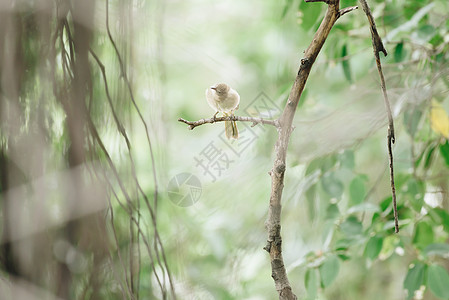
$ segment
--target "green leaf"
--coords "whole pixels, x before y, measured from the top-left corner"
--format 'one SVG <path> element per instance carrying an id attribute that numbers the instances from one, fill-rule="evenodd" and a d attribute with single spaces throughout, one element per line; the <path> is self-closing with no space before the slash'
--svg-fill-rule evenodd
<path id="1" fill-rule="evenodd" d="M 403 122 L 408 133 L 411 137 L 414 137 L 418 128 L 419 123 L 423 114 L 421 109 L 420 109 L 416 107 L 409 107 L 406 111 L 405 109 L 404 115 Z"/>
<path id="2" fill-rule="evenodd" d="M 374 260 L 379 254 L 382 249 L 383 243 L 383 238 L 378 236 L 374 236 L 369 239 L 364 251 L 364 256 L 370 260 Z"/>
<path id="3" fill-rule="evenodd" d="M 350 150 L 346 150 L 338 156 L 338 160 L 340 161 L 342 167 L 346 168 L 350 170 L 353 170 L 355 166 L 355 160 L 354 151 Z"/>
<path id="4" fill-rule="evenodd" d="M 420 213 L 424 202 L 425 186 L 423 181 L 418 180 L 414 178 L 409 178 L 411 179 L 407 182 L 406 189 L 406 199 L 410 202 L 411 206 L 416 212 Z"/>
<path id="5" fill-rule="evenodd" d="M 306 176 L 311 174 L 318 169 L 320 169 L 320 168 L 322 164 L 322 160 L 324 160 L 320 157 L 313 160 L 308 164 L 305 174 Z"/>
<path id="6" fill-rule="evenodd" d="M 449 166 L 449 144 L 447 140 L 446 139 L 446 143 L 441 145 L 439 147 L 441 155 L 442 155 L 447 166 Z"/>
<path id="7" fill-rule="evenodd" d="M 307 269 L 305 276 L 305 285 L 307 293 L 307 299 L 310 300 L 315 300 L 317 296 L 318 285 L 318 281 L 316 271 L 314 268 L 310 268 L 312 269 Z"/>
<path id="8" fill-rule="evenodd" d="M 444 257 L 448 255 L 449 255 L 449 244 L 437 243 L 436 243 L 428 245 L 424 250 L 424 254 L 425 252 L 428 256 L 435 255 Z"/>
<path id="9" fill-rule="evenodd" d="M 404 3 L 404 8 L 403 6 L 402 12 L 407 19 L 408 19 L 412 18 L 415 13 L 425 4 L 425 1 L 422 1 L 416 0 L 414 1 L 408 1 Z"/>
<path id="10" fill-rule="evenodd" d="M 414 292 L 420 288 L 423 283 L 425 271 L 427 266 L 425 264 L 418 262 L 413 267 L 409 269 L 404 281 L 403 286 L 408 292 L 407 299 L 412 299 L 414 295 Z"/>
<path id="11" fill-rule="evenodd" d="M 429 41 L 434 36 L 437 31 L 432 25 L 426 24 L 419 28 L 417 32 L 418 36 L 418 38 L 422 40 L 423 41 Z"/>
<path id="12" fill-rule="evenodd" d="M 343 250 L 347 250 L 351 244 L 352 245 L 355 242 L 353 241 L 355 240 L 351 239 L 343 238 L 345 239 L 340 239 L 336 241 L 335 246 L 335 250 L 338 251 Z"/>
<path id="13" fill-rule="evenodd" d="M 413 16 L 410 20 L 391 30 L 385 38 L 385 40 L 393 40 L 396 36 L 397 35 L 401 33 L 408 33 L 412 31 L 417 27 L 420 20 L 430 12 L 435 4 L 435 3 L 432 2 L 424 7 L 418 10 L 419 11 L 414 10 L 413 12 Z M 397 20 L 398 19 L 395 13 L 392 17 L 393 18 Z M 387 7 L 387 11 L 389 11 Z"/>
<path id="14" fill-rule="evenodd" d="M 449 232 L 449 214 L 446 210 L 439 208 L 435 208 L 433 211 L 439 216 L 441 220 L 440 222 L 443 226 L 444 232 L 445 230 L 448 234 Z"/>
<path id="15" fill-rule="evenodd" d="M 433 161 L 433 157 L 434 151 L 436 148 L 436 146 L 435 145 L 431 145 L 427 154 L 426 159 L 424 165 L 424 169 L 427 170 L 432 162 Z"/>
<path id="16" fill-rule="evenodd" d="M 383 223 L 383 222 L 381 218 L 380 212 L 375 212 L 372 217 L 371 221 L 372 225 L 373 227 L 373 225 L 378 227 L 382 225 Z"/>
<path id="17" fill-rule="evenodd" d="M 358 235 L 362 233 L 363 227 L 362 225 L 355 216 L 350 216 L 341 224 L 340 225 L 340 230 L 344 233 L 349 236 L 353 236 Z"/>
<path id="18" fill-rule="evenodd" d="M 301 0 L 298 8 L 302 13 L 301 23 L 301 27 L 306 31 L 310 29 L 314 26 L 321 14 L 322 9 L 323 5 L 317 5 L 314 3 L 307 3 Z"/>
<path id="19" fill-rule="evenodd" d="M 398 237 L 393 235 L 390 235 L 386 237 L 383 242 L 383 246 L 381 251 L 379 255 L 379 258 L 384 260 L 388 258 L 393 254 L 399 239 Z"/>
<path id="20" fill-rule="evenodd" d="M 338 275 L 340 263 L 338 257 L 335 255 L 331 255 L 326 258 L 323 263 L 319 268 L 321 279 L 321 283 L 324 288 L 330 286 L 337 276 Z"/>
<path id="21" fill-rule="evenodd" d="M 343 193 L 344 187 L 343 183 L 338 179 L 335 177 L 333 173 L 331 173 L 323 176 L 321 180 L 321 183 L 324 191 L 332 197 L 336 198 L 340 198 Z"/>
<path id="22" fill-rule="evenodd" d="M 428 271 L 427 284 L 434 295 L 442 299 L 449 299 L 449 275 L 446 269 L 438 265 L 429 265 Z"/>
<path id="23" fill-rule="evenodd" d="M 308 214 L 310 218 L 310 220 L 314 221 L 316 214 L 316 186 L 314 183 L 308 190 L 307 188 L 306 194 L 305 192 L 307 202 Z"/>
<path id="24" fill-rule="evenodd" d="M 338 258 L 342 260 L 343 261 L 345 261 L 351 259 L 351 257 L 345 254 L 343 254 L 339 253 L 338 255 L 337 253 Z"/>
<path id="25" fill-rule="evenodd" d="M 386 212 L 386 211 L 389 207 L 391 211 L 392 207 L 392 196 L 389 196 L 383 200 L 382 201 L 380 204 L 380 207 L 382 212 Z M 398 189 L 397 185 L 396 188 Z"/>
<path id="26" fill-rule="evenodd" d="M 432 227 L 429 223 L 425 221 L 420 221 L 422 222 L 417 223 L 415 229 L 415 233 L 413 239 L 413 244 L 417 247 L 422 249 L 433 242 L 434 240 L 434 235 Z"/>
<path id="27" fill-rule="evenodd" d="M 283 19 L 286 15 L 291 5 L 293 0 L 287 0 L 285 4 L 282 12 L 281 19 Z"/>
<path id="28" fill-rule="evenodd" d="M 350 201 L 350 206 L 356 205 L 362 203 L 364 199 L 366 194 L 365 183 L 366 180 L 366 176 L 359 175 L 352 180 L 349 187 Z"/>
<path id="29" fill-rule="evenodd" d="M 337 205 L 335 204 L 329 204 L 329 205 L 326 210 L 326 214 L 325 219 L 335 219 L 339 217 L 340 213 Z"/>
<path id="30" fill-rule="evenodd" d="M 423 147 L 423 149 L 416 159 L 414 164 L 415 166 L 416 169 L 420 164 L 424 156 L 427 152 L 427 151 L 432 144 L 433 143 L 429 142 Z"/>
<path id="31" fill-rule="evenodd" d="M 312 173 L 316 170 L 319 169 L 324 173 L 328 171 L 330 169 L 335 165 L 337 161 L 337 157 L 333 155 L 328 155 L 330 156 L 320 157 L 315 159 L 310 162 L 307 167 L 305 175 L 308 175 Z"/>
<path id="32" fill-rule="evenodd" d="M 429 42 L 430 44 L 436 48 L 437 47 L 441 44 L 444 43 L 444 37 L 442 36 L 438 33 L 437 34 L 433 36 Z"/>
<path id="33" fill-rule="evenodd" d="M 396 190 L 401 190 L 402 186 L 409 182 L 410 178 L 414 178 L 413 177 L 411 174 L 405 173 L 400 173 L 396 175 L 395 176 Z M 390 198 L 391 200 L 391 197 Z"/>
<path id="34" fill-rule="evenodd" d="M 345 43 L 342 48 L 341 55 L 342 61 L 342 65 L 345 77 L 351 84 L 352 82 L 351 71 L 350 62 L 348 58 L 346 56 L 348 55 L 347 46 Z"/>
<path id="35" fill-rule="evenodd" d="M 323 174 L 324 173 L 328 171 L 332 168 L 334 167 L 337 162 L 337 156 L 335 155 L 328 155 L 322 159 L 322 163 L 320 167 Z"/>
<path id="36" fill-rule="evenodd" d="M 406 51 L 403 48 L 403 42 L 400 42 L 400 43 L 396 45 L 394 52 L 394 59 L 396 63 L 403 61 L 406 55 Z"/>

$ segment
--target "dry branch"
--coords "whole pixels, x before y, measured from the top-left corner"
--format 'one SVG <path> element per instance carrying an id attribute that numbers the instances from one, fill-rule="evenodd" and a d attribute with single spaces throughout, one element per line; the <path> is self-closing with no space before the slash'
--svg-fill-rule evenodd
<path id="1" fill-rule="evenodd" d="M 326 2 L 328 6 L 325 16 L 318 29 L 310 45 L 305 52 L 304 57 L 301 61 L 298 73 L 292 88 L 286 105 L 279 121 L 280 125 L 278 139 L 275 146 L 276 158 L 272 169 L 270 173 L 272 182 L 270 201 L 268 216 L 266 223 L 268 234 L 267 245 L 263 248 L 270 254 L 272 269 L 272 276 L 275 282 L 276 288 L 279 294 L 279 299 L 297 299 L 292 290 L 287 275 L 282 255 L 281 220 L 281 205 L 282 193 L 284 185 L 284 176 L 286 168 L 286 159 L 287 149 L 290 138 L 293 119 L 312 66 L 316 59 L 333 26 L 339 17 L 344 14 L 339 11 L 339 0 L 328 0 L 321 2 Z M 306 2 L 320 2 L 318 1 L 306 0 Z M 354 10 L 348 9 L 347 12 Z"/>
<path id="2" fill-rule="evenodd" d="M 339 17 L 343 16 L 345 14 L 353 11 L 359 8 L 357 7 L 359 6 L 351 6 L 353 7 L 348 7 L 340 10 L 339 13 Z"/>
<path id="3" fill-rule="evenodd" d="M 388 133 L 387 137 L 389 162 L 390 176 L 390 183 L 392 194 L 395 228 L 395 232 L 398 233 L 399 232 L 398 221 L 398 216 L 396 200 L 396 195 L 394 179 L 394 174 L 393 157 L 392 146 L 395 142 L 394 123 L 393 117 L 392 115 L 390 102 L 388 98 L 385 81 L 380 60 L 379 52 L 381 52 L 387 57 L 387 52 L 377 31 L 374 19 L 371 13 L 371 11 L 366 1 L 367 0 L 359 0 L 364 11 L 367 17 L 370 24 L 370 28 L 372 39 L 373 49 L 377 67 L 381 82 L 381 87 L 383 95 L 385 105 L 388 117 Z"/>
<path id="4" fill-rule="evenodd" d="M 189 125 L 189 129 L 192 130 L 196 127 L 199 126 L 210 123 L 211 124 L 218 122 L 228 121 L 232 121 L 249 122 L 253 123 L 252 126 L 254 126 L 258 124 L 264 124 L 271 125 L 279 128 L 279 124 L 278 120 L 272 120 L 260 118 L 251 117 L 237 116 L 228 116 L 226 117 L 221 117 L 205 119 L 201 119 L 197 121 L 189 121 L 179 117 L 178 121 L 186 124 Z"/>

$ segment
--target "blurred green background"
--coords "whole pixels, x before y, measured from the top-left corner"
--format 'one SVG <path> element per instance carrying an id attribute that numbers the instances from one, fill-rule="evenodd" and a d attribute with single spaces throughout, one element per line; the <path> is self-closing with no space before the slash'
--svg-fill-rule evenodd
<path id="1" fill-rule="evenodd" d="M 172 299 L 174 295 L 166 292 L 172 284 L 178 299 L 274 299 L 278 297 L 272 278 L 269 256 L 263 249 L 267 236 L 265 229 L 271 182 L 268 174 L 273 164 L 276 129 L 267 126 L 237 123 L 242 137 L 237 141 L 226 141 L 223 123 L 202 125 L 191 131 L 176 119 L 197 120 L 212 117 L 213 112 L 205 101 L 205 89 L 216 83 L 225 82 L 240 93 L 241 103 L 236 115 L 277 118 L 284 107 L 302 57 L 323 17 L 327 5 L 293 0 L 275 1 L 114 1 L 109 2 L 109 26 L 121 57 L 116 52 L 107 33 L 105 1 L 96 1 L 90 46 L 103 63 L 113 104 L 130 140 L 130 152 L 116 125 L 108 104 L 102 74 L 93 56 L 89 55 L 93 103 L 89 113 L 132 199 L 132 213 L 128 213 L 110 191 L 106 193 L 111 202 L 100 213 L 105 221 L 110 255 L 100 265 L 99 293 L 92 295 L 88 272 L 74 273 L 68 298 L 87 299 L 93 295 L 103 299 Z M 395 176 L 401 232 L 394 235 L 387 147 L 387 120 L 366 17 L 361 9 L 346 14 L 337 21 L 313 67 L 296 114 L 288 152 L 282 215 L 283 254 L 291 286 L 299 299 L 449 299 L 449 204 L 448 189 L 449 161 L 449 3 L 445 0 L 426 1 L 412 0 L 369 1 L 388 55 L 382 62 L 396 127 L 396 143 L 394 147 Z M 22 92 L 23 124 L 31 122 L 35 100 L 48 91 L 49 103 L 45 113 L 53 122 L 44 126 L 49 133 L 45 174 L 67 168 L 68 139 L 65 114 L 48 88 L 61 83 L 38 81 L 39 69 L 46 66 L 32 48 L 40 36 L 24 35 L 26 64 L 32 66 L 24 81 L 28 88 Z M 194 193 L 194 205 L 178 205 L 169 199 L 178 186 L 180 197 L 189 193 L 192 182 L 177 182 L 183 172 L 199 180 L 201 190 Z M 97 142 L 86 139 L 84 147 L 97 154 L 86 162 L 104 165 L 111 177 L 113 172 Z M 143 122 L 131 101 L 126 78 L 148 129 L 151 147 L 148 143 Z M 15 13 L 31 16 L 37 7 L 17 4 Z M 119 181 L 114 178 L 104 186 L 106 190 L 119 190 Z M 152 255 L 158 251 L 164 252 L 167 264 L 163 264 Z M 96 251 L 71 243 L 88 257 Z M 2 140 L 10 140 L 14 137 L 2 126 Z M 150 200 L 152 211 L 147 208 L 138 186 Z M 341 0 L 341 8 L 356 5 L 357 1 Z M 156 240 L 154 229 L 155 220 L 163 249 Z M 116 265 L 118 276 L 107 274 Z M 156 273 L 164 283 L 162 288 L 157 285 Z M 53 15 L 52 28 L 57 28 L 57 18 Z M 38 283 L 42 288 L 52 291 L 45 283 Z M 63 68 L 56 66 L 57 73 L 65 74 Z M 120 193 L 117 198 L 125 203 L 125 197 Z M 171 271 L 172 283 L 164 269 Z M 150 248 L 141 239 L 148 237 Z M 12 280 L 6 271 L 1 277 Z M 31 130 L 23 125 L 22 134 Z M 137 225 L 130 216 L 140 220 Z"/>

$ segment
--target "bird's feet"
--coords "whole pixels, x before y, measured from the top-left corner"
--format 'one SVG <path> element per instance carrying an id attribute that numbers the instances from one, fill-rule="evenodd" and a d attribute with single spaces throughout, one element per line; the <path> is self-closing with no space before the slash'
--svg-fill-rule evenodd
<path id="1" fill-rule="evenodd" d="M 216 117 L 218 113 L 218 111 L 217 111 L 212 118 L 215 123 L 216 121 Z"/>

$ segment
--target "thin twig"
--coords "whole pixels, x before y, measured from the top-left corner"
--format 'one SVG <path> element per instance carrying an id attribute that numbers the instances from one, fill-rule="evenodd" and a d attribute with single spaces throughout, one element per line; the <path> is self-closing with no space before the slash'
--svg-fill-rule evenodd
<path id="1" fill-rule="evenodd" d="M 87 115 L 88 119 L 87 118 L 89 130 L 93 137 L 97 142 L 98 146 L 100 147 L 106 158 L 106 160 L 110 167 L 112 171 L 114 176 L 117 180 L 119 187 L 128 203 L 132 203 L 131 198 L 125 187 L 124 182 L 120 178 L 118 171 L 113 162 L 99 134 L 89 115 Z M 155 261 L 150 247 L 148 242 L 143 232 L 139 226 L 135 226 L 141 235 L 151 260 L 153 262 Z M 152 265 L 153 272 L 155 276 L 162 293 L 165 293 L 162 282 L 158 274 L 154 262 Z M 133 222 L 137 225 L 137 222 L 133 215 L 131 210 L 119 201 L 119 199 L 117 196 L 117 200 L 121 207 L 126 211 Z M 112 184 L 109 183 L 110 187 L 112 191 Z"/>
<path id="2" fill-rule="evenodd" d="M 388 147 L 389 165 L 390 171 L 390 183 L 392 194 L 393 205 L 395 226 L 395 232 L 397 233 L 399 232 L 398 221 L 398 217 L 396 195 L 394 178 L 394 174 L 393 155 L 392 146 L 395 142 L 394 122 L 391 110 L 391 106 L 388 97 L 386 89 L 386 85 L 379 56 L 379 51 L 375 55 L 376 59 L 376 63 L 381 81 L 381 87 L 383 94 L 384 102 L 386 109 L 388 117 L 388 133 L 387 137 Z"/>
<path id="3" fill-rule="evenodd" d="M 105 67 L 104 65 L 94 51 L 90 48 L 89 51 L 92 56 L 99 66 L 102 75 L 106 97 L 113 116 L 115 122 L 118 130 L 125 140 L 129 152 L 131 148 L 131 144 L 127 135 L 124 127 L 120 121 L 117 114 L 112 102 L 112 99 L 109 91 L 108 80 L 107 80 Z"/>
<path id="4" fill-rule="evenodd" d="M 154 187 L 154 191 L 153 196 L 155 208 L 157 208 L 158 194 L 158 185 L 153 148 L 149 134 L 148 126 L 136 102 L 129 78 L 125 69 L 122 57 L 111 33 L 109 23 L 109 0 L 106 0 L 105 4 L 106 6 L 106 28 L 107 34 L 116 54 L 119 64 L 122 77 L 123 78 L 128 89 L 131 101 L 144 127 L 147 140 L 149 147 L 152 164 Z M 176 294 L 174 288 L 174 284 L 165 254 L 165 251 L 157 229 L 156 214 L 153 212 L 146 195 L 140 187 L 139 183 L 136 179 L 136 184 L 140 191 L 150 212 L 152 219 L 155 242 L 154 245 L 157 259 L 160 264 L 165 279 L 165 271 L 166 271 L 173 299 L 176 299 Z M 162 254 L 159 253 L 159 249 L 157 245 L 159 245 Z M 165 294 L 165 290 L 161 289 L 164 296 Z M 161 255 L 163 263 L 159 261 Z M 132 161 L 132 166 L 134 170 L 134 164 Z M 135 180 L 137 175 L 133 174 L 135 178 Z M 138 230 L 141 231 L 141 230 L 138 226 Z"/>
<path id="5" fill-rule="evenodd" d="M 370 29 L 372 36 L 372 41 L 375 53 L 382 52 L 383 52 L 385 56 L 387 56 L 387 52 L 377 31 L 377 30 L 374 19 L 371 13 L 371 11 L 366 1 L 367 0 L 359 0 L 363 10 L 365 13 L 368 19 L 370 25 Z"/>
<path id="6" fill-rule="evenodd" d="M 330 0 L 303 0 L 307 3 L 316 2 L 323 2 L 327 4 L 329 4 Z"/>
<path id="7" fill-rule="evenodd" d="M 134 299 L 126 274 L 126 267 L 123 261 L 120 249 L 120 245 L 117 234 L 116 228 L 114 222 L 115 222 L 113 206 L 112 207 L 110 192 L 105 183 L 100 186 L 104 187 L 104 191 L 108 202 L 108 210 L 110 211 L 109 218 L 114 239 L 115 245 L 117 248 L 117 253 L 122 270 L 119 274 L 125 274 L 126 290 L 129 294 L 125 296 L 125 289 L 119 275 L 115 273 L 117 273 L 115 264 L 112 264 L 113 261 L 111 247 L 107 247 L 107 254 L 109 258 L 111 263 L 114 267 L 112 269 L 117 282 L 119 282 L 123 296 L 123 299 Z M 106 173 L 105 167 L 102 163 L 97 165 L 93 163 L 98 159 L 98 154 L 94 150 L 94 146 L 95 142 L 92 135 L 88 135 L 89 160 L 90 164 L 86 164 L 87 168 L 85 168 L 89 171 L 92 181 L 97 180 L 102 183 L 102 180 L 97 172 L 97 168 L 101 169 L 102 173 Z M 109 243 L 108 238 L 103 236 L 102 236 L 105 244 Z M 112 187 L 108 181 L 104 179 L 104 182 L 108 182 L 109 186 L 112 190 Z"/>
<path id="8" fill-rule="evenodd" d="M 278 128 L 280 126 L 278 120 L 272 120 L 260 118 L 240 116 L 229 116 L 225 117 L 221 117 L 205 119 L 201 119 L 197 121 L 189 121 L 179 117 L 178 121 L 186 124 L 189 125 L 189 129 L 192 130 L 196 127 L 199 126 L 210 123 L 211 124 L 218 122 L 228 121 L 232 121 L 249 122 L 253 123 L 252 126 L 254 126 L 258 124 L 265 124 L 274 126 Z"/>
<path id="9" fill-rule="evenodd" d="M 103 77 L 107 99 L 113 115 L 118 130 L 125 140 L 128 150 L 128 154 L 130 158 L 131 162 L 133 178 L 136 184 L 143 196 L 146 202 L 154 223 L 156 218 L 155 215 L 156 215 L 153 209 L 150 205 L 148 200 L 142 190 L 141 190 L 134 166 L 135 166 L 133 156 L 132 158 L 131 145 L 129 139 L 123 126 L 119 120 L 115 110 L 113 106 L 111 97 L 109 91 L 108 82 L 106 76 L 105 68 L 101 61 L 92 49 L 90 49 L 90 53 L 94 58 L 99 66 Z M 132 275 L 132 269 L 134 264 L 131 260 L 130 265 L 131 287 L 132 291 L 134 287 Z M 126 197 L 128 206 L 130 207 L 130 214 L 132 214 L 132 210 L 136 209 L 132 205 L 130 197 Z M 155 228 L 155 235 L 157 242 L 153 245 L 156 246 L 161 243 L 160 237 L 157 230 Z M 159 257 L 158 250 L 159 249 L 155 248 L 156 256 L 158 263 L 162 266 L 163 264 Z M 165 276 L 165 269 L 161 267 L 162 273 L 163 271 L 162 278 L 166 277 Z M 130 234 L 133 235 L 132 230 L 131 230 Z M 135 224 L 139 227 L 139 223 Z M 139 215 L 139 221 L 140 219 L 140 213 Z M 133 221 L 130 219 L 131 223 Z M 130 260 L 132 259 L 130 255 Z"/>
<path id="10" fill-rule="evenodd" d="M 353 11 L 359 8 L 357 7 L 359 6 L 351 6 L 353 7 L 349 7 L 341 9 L 340 9 L 339 13 L 339 17 L 343 16 L 345 14 Z"/>
<path id="11" fill-rule="evenodd" d="M 100 69 L 102 75 L 106 97 L 119 133 L 122 135 L 126 143 L 128 149 L 128 153 L 131 153 L 131 144 L 127 135 L 124 127 L 120 121 L 117 114 L 113 104 L 111 96 L 109 90 L 108 82 L 104 65 L 94 51 L 90 47 L 89 51 L 91 55 L 97 63 Z M 134 288 L 133 271 L 134 264 L 133 261 L 133 254 L 128 257 L 130 261 L 129 266 L 129 270 L 130 278 L 128 283 L 128 277 L 125 270 L 125 275 L 127 286 L 130 288 L 132 297 L 134 298 L 135 292 Z M 134 243 L 133 224 L 130 218 L 130 233 L 131 239 L 130 248 L 130 253 L 132 253 L 132 247 L 134 247 Z M 128 201 L 128 205 L 130 214 L 132 214 L 133 209 L 132 202 Z M 113 218 L 113 209 L 111 205 L 111 218 Z M 111 221 L 113 227 L 113 221 Z"/>
<path id="12" fill-rule="evenodd" d="M 387 137 L 388 149 L 389 162 L 390 174 L 390 183 L 392 194 L 393 208 L 394 212 L 395 232 L 397 233 L 399 232 L 398 221 L 398 217 L 396 197 L 396 191 L 395 187 L 394 176 L 393 155 L 392 146 L 395 142 L 394 123 L 393 117 L 392 115 L 390 102 L 388 98 L 386 87 L 385 79 L 383 73 L 379 53 L 381 52 L 387 57 L 387 52 L 377 31 L 374 19 L 371 13 L 371 11 L 366 1 L 367 0 L 359 0 L 366 15 L 370 24 L 370 29 L 372 36 L 372 41 L 374 54 L 378 71 L 380 78 L 382 91 L 385 105 L 388 117 L 388 133 Z"/>
<path id="13" fill-rule="evenodd" d="M 108 83 L 106 77 L 105 68 L 101 61 L 92 49 L 90 49 L 90 53 L 94 58 L 99 66 L 103 77 L 107 99 L 111 109 L 117 127 L 119 131 L 124 138 L 126 142 L 128 150 L 128 154 L 130 158 L 131 162 L 133 178 L 136 184 L 144 198 L 149 210 L 153 220 L 154 226 L 156 226 L 155 222 L 156 216 L 153 209 L 150 205 L 145 193 L 143 193 L 138 180 L 134 166 L 135 166 L 133 157 L 132 156 L 131 148 L 129 139 L 123 126 L 119 120 L 115 110 L 113 106 L 109 91 Z M 161 243 L 160 237 L 157 230 L 155 228 L 155 236 L 157 240 L 154 246 L 156 246 Z M 161 266 L 163 265 L 159 257 L 158 250 L 156 247 L 155 249 L 158 262 Z M 132 270 L 131 272 L 131 288 L 133 289 L 134 286 L 132 278 Z M 165 272 L 164 268 L 161 268 L 163 275 L 162 277 L 165 277 Z M 130 268 L 132 269 L 134 264 L 130 261 Z M 128 200 L 128 207 L 132 204 Z M 133 235 L 132 230 L 129 234 Z M 132 205 L 131 209 L 133 209 Z"/>

